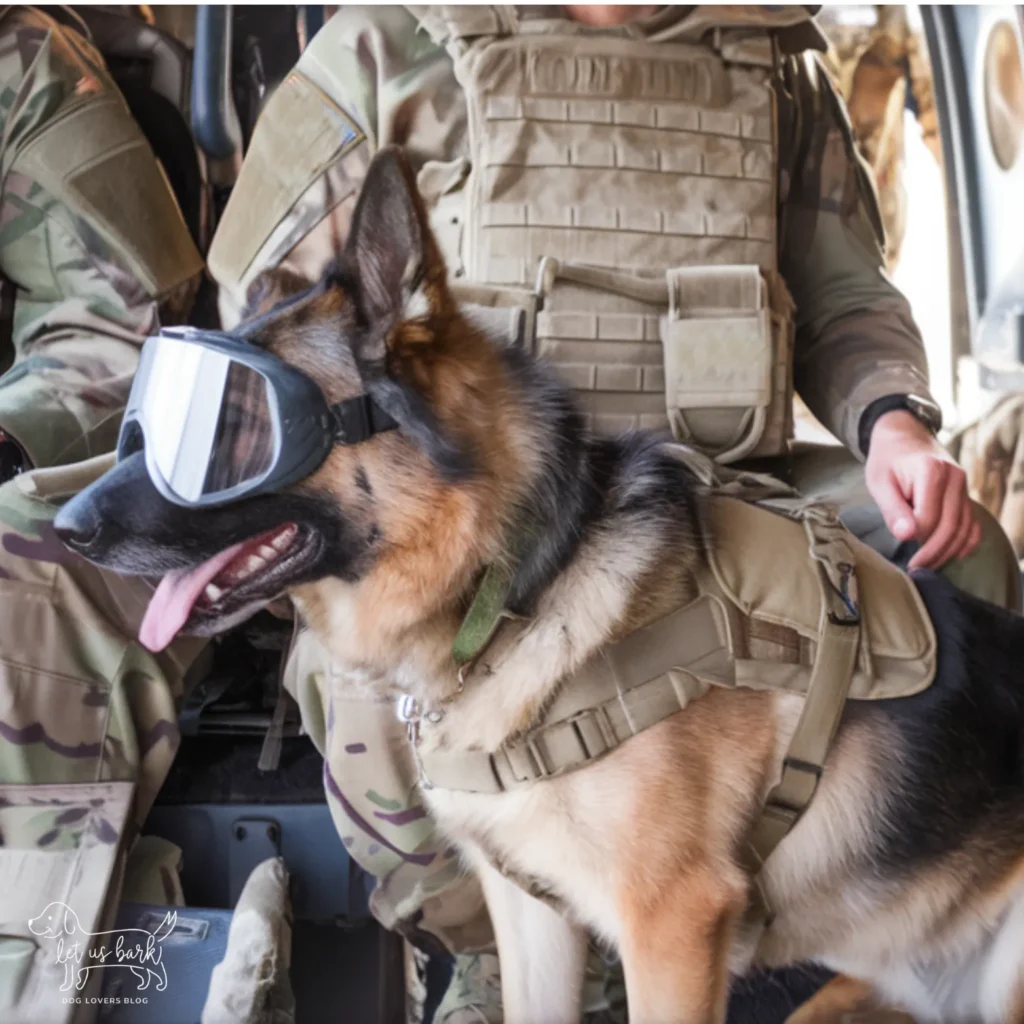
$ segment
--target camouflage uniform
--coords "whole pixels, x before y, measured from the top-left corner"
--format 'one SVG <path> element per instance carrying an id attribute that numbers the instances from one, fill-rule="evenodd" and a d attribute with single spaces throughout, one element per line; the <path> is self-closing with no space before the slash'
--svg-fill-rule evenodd
<path id="1" fill-rule="evenodd" d="M 930 67 L 924 41 L 908 24 L 905 5 L 877 5 L 852 9 L 851 18 L 843 18 L 851 9 L 839 6 L 824 8 L 818 20 L 831 43 L 825 61 L 847 106 L 857 146 L 873 172 L 886 236 L 886 265 L 891 273 L 897 264 L 905 232 L 907 198 L 902 176 L 904 159 L 904 112 L 909 95 L 926 144 L 940 165 L 942 156 Z"/>
<path id="2" fill-rule="evenodd" d="M 952 440 L 951 447 L 967 473 L 968 484 L 972 496 L 997 518 L 1008 536 L 1018 559 L 1024 568 L 1024 394 L 1016 392 L 1001 396 L 979 420 L 963 428 Z"/>
<path id="3" fill-rule="evenodd" d="M 112 450 L 142 339 L 158 325 L 161 314 L 173 318 L 186 312 L 202 266 L 165 178 L 97 53 L 82 36 L 32 8 L 0 11 L 0 176 L 0 270 L 15 285 L 12 333 L 15 363 L 0 381 L 0 431 L 17 441 L 35 467 L 59 466 Z M 98 572 L 63 549 L 49 525 L 57 507 L 46 499 L 53 488 L 63 495 L 80 487 L 80 467 L 27 474 L 0 488 L 0 857 L 0 935 L 18 936 L 49 899 L 63 899 L 84 920 L 116 902 L 122 838 L 142 823 L 169 768 L 177 738 L 175 701 L 201 644 L 187 640 L 165 656 L 150 657 L 132 640 L 149 592 L 144 583 Z M 5 1020 L 64 1020 L 59 985 L 45 982 L 49 961 L 35 954 L 32 937 L 0 939 L 0 1016 Z M 181 897 L 174 872 L 163 873 L 165 899 Z M 148 850 L 150 864 L 168 860 Z"/>

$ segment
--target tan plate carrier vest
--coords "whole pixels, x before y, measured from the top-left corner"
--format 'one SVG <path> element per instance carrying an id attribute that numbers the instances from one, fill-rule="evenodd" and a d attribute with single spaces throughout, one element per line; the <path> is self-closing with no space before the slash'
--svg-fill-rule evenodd
<path id="1" fill-rule="evenodd" d="M 783 452 L 792 433 L 792 302 L 777 271 L 777 129 L 772 79 L 777 66 L 779 38 L 797 29 L 813 39 L 813 25 L 805 8 L 686 8 L 653 36 L 586 29 L 560 18 L 520 17 L 518 7 L 411 7 L 434 40 L 447 46 L 467 101 L 470 156 L 462 189 L 450 187 L 435 208 L 435 228 L 453 274 L 473 284 L 533 290 L 536 314 L 529 318 L 529 342 L 570 381 L 593 428 L 610 431 L 671 426 L 674 436 L 723 462 Z"/>
<path id="2" fill-rule="evenodd" d="M 806 696 L 777 781 L 748 839 L 748 867 L 756 882 L 761 866 L 796 823 L 814 795 L 847 699 L 874 700 L 911 696 L 927 688 L 936 676 L 936 633 L 917 589 L 906 574 L 848 532 L 831 510 L 819 504 L 773 499 L 763 505 L 716 495 L 708 500 L 708 563 L 698 577 L 699 595 L 694 601 L 596 653 L 562 685 L 552 706 L 527 732 L 494 753 L 475 751 L 421 751 L 420 741 L 438 719 L 407 705 L 405 716 L 414 729 L 422 786 L 497 794 L 581 768 L 702 697 L 711 686 L 785 690 Z M 763 893 L 757 885 L 752 907 L 763 926 L 771 917 Z"/>

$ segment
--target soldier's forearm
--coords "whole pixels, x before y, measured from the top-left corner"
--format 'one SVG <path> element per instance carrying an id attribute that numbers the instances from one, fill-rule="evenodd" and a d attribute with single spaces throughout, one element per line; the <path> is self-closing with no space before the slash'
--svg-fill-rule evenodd
<path id="1" fill-rule="evenodd" d="M 860 435 L 861 418 L 874 401 L 892 395 L 914 395 L 930 400 L 927 365 L 922 344 L 916 330 L 891 314 L 871 311 L 847 315 L 823 328 L 810 346 L 797 345 L 796 388 L 812 412 L 861 459 Z"/>

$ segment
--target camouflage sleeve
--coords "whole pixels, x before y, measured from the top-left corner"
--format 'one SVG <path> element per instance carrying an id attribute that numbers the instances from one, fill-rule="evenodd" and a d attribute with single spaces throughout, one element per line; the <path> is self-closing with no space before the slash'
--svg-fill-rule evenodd
<path id="1" fill-rule="evenodd" d="M 446 51 L 419 29 L 417 19 L 404 7 L 343 6 L 310 42 L 295 68 L 270 99 L 260 117 L 241 172 L 216 233 L 209 255 L 209 267 L 220 288 L 221 321 L 228 327 L 239 320 L 250 287 L 261 273 L 278 268 L 304 280 L 314 281 L 345 239 L 354 203 L 372 154 L 382 145 L 402 144 L 416 165 L 442 158 L 452 136 L 454 78 Z M 432 116 L 423 117 L 420 107 L 428 107 Z"/>
<path id="2" fill-rule="evenodd" d="M 13 330 L 14 364 L 0 380 L 0 429 L 19 443 L 35 467 L 69 463 L 112 449 L 142 340 L 157 326 L 160 307 L 172 318 L 186 312 L 202 267 L 165 176 L 95 50 L 81 36 L 36 10 L 19 8 L 0 15 L 0 117 L 4 142 L 0 154 L 0 269 L 14 288 Z"/>
<path id="3" fill-rule="evenodd" d="M 907 301 L 884 273 L 884 233 L 870 172 L 855 147 L 846 111 L 816 57 L 801 57 L 786 63 L 779 93 L 780 161 L 780 267 L 796 303 L 795 381 L 798 392 L 815 415 L 860 458 L 858 431 L 862 415 L 872 402 L 888 395 L 912 393 L 929 398 L 926 353 Z"/>

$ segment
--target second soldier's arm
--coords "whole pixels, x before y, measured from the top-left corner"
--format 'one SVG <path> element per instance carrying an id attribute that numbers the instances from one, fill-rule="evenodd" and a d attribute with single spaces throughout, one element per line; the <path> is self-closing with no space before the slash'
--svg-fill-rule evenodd
<path id="1" fill-rule="evenodd" d="M 14 348 L 15 363 L 0 380 L 0 431 L 17 442 L 33 467 L 69 463 L 112 450 L 142 341 L 159 326 L 158 310 L 185 312 L 202 267 L 165 176 L 94 49 L 79 35 L 32 9 L 12 8 L 0 16 L 0 36 L 9 42 L 0 66 L 5 101 L 0 107 L 3 128 L 3 187 L 0 202 L 0 268 L 14 287 L 13 321 L 5 341 Z"/>
<path id="2" fill-rule="evenodd" d="M 456 84 L 447 52 L 417 28 L 417 19 L 405 8 L 394 6 L 351 6 L 340 8 L 309 43 L 294 69 L 272 96 L 260 116 L 239 177 L 218 228 L 208 256 L 209 269 L 220 288 L 220 315 L 226 328 L 236 324 L 252 298 L 250 288 L 268 270 L 311 282 L 319 277 L 347 235 L 350 218 L 371 157 L 382 145 L 401 144 L 416 170 L 433 161 L 443 179 L 453 139 L 465 130 L 464 106 L 455 102 Z"/>

